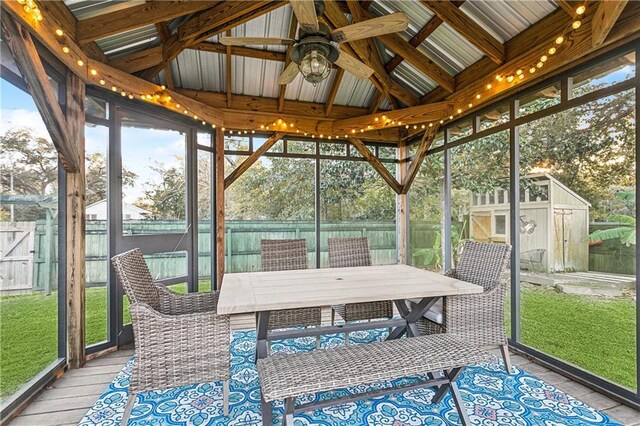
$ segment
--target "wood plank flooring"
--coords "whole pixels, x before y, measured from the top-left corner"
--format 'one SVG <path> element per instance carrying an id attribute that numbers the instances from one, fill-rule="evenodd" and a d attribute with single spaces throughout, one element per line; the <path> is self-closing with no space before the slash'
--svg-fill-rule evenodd
<path id="1" fill-rule="evenodd" d="M 134 350 L 130 349 L 115 352 L 90 362 L 82 369 L 69 371 L 46 390 L 17 417 L 9 425 L 14 426 L 39 426 L 76 425 L 132 355 Z M 590 389 L 527 359 L 518 355 L 511 354 L 513 364 L 538 377 L 610 416 L 626 426 L 640 426 L 640 413 Z"/>

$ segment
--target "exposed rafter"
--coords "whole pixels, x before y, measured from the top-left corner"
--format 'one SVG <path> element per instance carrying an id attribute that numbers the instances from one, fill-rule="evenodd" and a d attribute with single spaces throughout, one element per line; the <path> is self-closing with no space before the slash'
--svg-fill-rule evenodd
<path id="1" fill-rule="evenodd" d="M 629 0 L 614 0 L 612 1 L 603 1 L 599 3 L 593 18 L 592 29 L 592 45 L 596 47 L 602 44 L 618 19 Z"/>
<path id="2" fill-rule="evenodd" d="M 231 46 L 227 46 L 226 50 L 225 61 L 225 66 L 226 70 L 225 75 L 226 82 L 225 86 L 226 92 L 226 104 L 227 108 L 230 108 L 232 104 L 232 61 Z M 229 36 L 231 35 L 231 31 L 227 29 L 226 35 Z"/>
<path id="3" fill-rule="evenodd" d="M 209 38 L 222 33 L 280 7 L 287 3 L 283 1 L 255 1 L 229 2 L 221 1 L 210 9 L 196 13 L 178 27 L 176 32 L 163 46 L 162 62 L 168 62 L 176 58 L 180 53 L 191 45 L 199 43 Z M 159 63 L 141 73 L 142 78 L 150 80 L 162 70 L 163 63 Z"/>
<path id="4" fill-rule="evenodd" d="M 78 21 L 76 33 L 76 42 L 85 43 L 147 25 L 154 24 L 211 8 L 215 3 L 208 1 L 155 1 L 138 4 L 115 11 Z"/>
<path id="5" fill-rule="evenodd" d="M 329 116 L 333 107 L 333 104 L 345 72 L 343 68 L 339 68 L 336 72 L 334 79 L 331 86 L 327 100 L 325 104 L 325 116 Z"/>
<path id="6" fill-rule="evenodd" d="M 417 47 L 433 33 L 443 22 L 436 14 L 413 36 L 409 42 L 413 47 Z M 385 65 L 385 70 L 389 73 L 397 67 L 405 59 L 401 55 L 397 54 Z M 458 7 L 465 2 L 464 0 L 454 1 L 451 3 Z"/>
<path id="7" fill-rule="evenodd" d="M 343 43 L 341 47 L 348 53 L 352 53 L 368 66 L 374 70 L 372 81 L 378 90 L 382 92 L 388 92 L 406 105 L 416 105 L 418 102 L 414 94 L 394 80 L 384 71 L 384 66 L 379 59 L 378 54 L 370 51 L 366 41 L 362 40 L 358 40 L 350 43 Z M 325 0 L 325 10 L 324 15 L 336 29 L 342 27 L 351 24 L 338 5 L 335 0 Z"/>
<path id="8" fill-rule="evenodd" d="M 451 3 L 447 1 L 422 0 L 422 3 L 446 23 L 463 36 L 485 54 L 493 61 L 498 64 L 504 63 L 505 58 L 505 52 L 503 44 L 473 20 Z"/>
<path id="9" fill-rule="evenodd" d="M 291 40 L 295 38 L 298 26 L 298 22 L 294 13 L 293 15 L 292 13 L 288 36 Z M 278 100 L 279 98 L 278 108 L 279 113 L 284 109 L 285 97 L 287 85 L 282 84 L 284 85 L 280 85 Z M 290 57 L 293 46 L 294 45 L 290 45 L 287 49 L 284 67 L 283 66 L 283 70 L 286 70 L 291 61 L 291 57 Z"/>
<path id="10" fill-rule="evenodd" d="M 168 26 L 167 22 L 162 22 L 155 24 L 159 35 L 160 40 L 162 44 L 166 43 L 169 39 L 171 35 Z M 164 62 L 164 68 L 166 84 L 169 89 L 174 90 L 173 74 L 171 68 L 171 61 Z"/>
<path id="11" fill-rule="evenodd" d="M 447 91 L 452 92 L 455 90 L 454 78 L 438 65 L 433 62 L 415 47 L 406 41 L 398 33 L 393 33 L 380 36 L 379 37 L 383 44 L 393 51 L 398 54 L 427 76 L 432 79 Z M 361 10 L 362 15 L 368 19 L 374 18 L 367 11 Z"/>
<path id="12" fill-rule="evenodd" d="M 286 53 L 258 49 L 238 46 L 231 46 L 231 55 L 238 56 L 283 62 L 286 60 Z M 201 42 L 188 47 L 191 49 L 217 53 L 226 53 L 227 46 L 225 46 L 219 43 L 209 42 Z"/>

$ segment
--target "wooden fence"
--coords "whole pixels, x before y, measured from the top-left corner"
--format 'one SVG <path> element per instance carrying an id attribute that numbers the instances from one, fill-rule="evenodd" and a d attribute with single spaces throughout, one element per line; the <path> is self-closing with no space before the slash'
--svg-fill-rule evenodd
<path id="1" fill-rule="evenodd" d="M 58 228 L 54 219 L 34 222 L 0 223 L 0 296 L 41 291 L 47 294 L 57 289 L 57 240 Z M 260 239 L 306 238 L 309 252 L 309 265 L 315 266 L 315 224 L 311 221 L 226 221 L 226 272 L 239 272 L 260 270 Z M 397 262 L 395 222 L 346 221 L 342 222 L 324 222 L 321 227 L 320 252 L 321 267 L 328 267 L 327 239 L 334 237 L 364 236 L 369 238 L 374 264 L 388 264 Z M 108 241 L 105 221 L 88 221 L 86 225 L 86 286 L 105 286 L 108 274 Z M 627 274 L 635 274 L 635 246 L 624 246 L 618 241 L 607 241 L 601 244 L 589 246 L 589 269 L 593 271 Z M 146 259 L 153 275 L 159 279 L 185 275 L 187 270 L 186 252 L 150 254 Z M 123 230 L 127 235 L 141 234 L 159 234 L 184 230 L 184 223 L 173 221 L 127 221 Z M 440 223 L 412 222 L 410 239 L 412 250 L 433 247 L 440 229 Z M 210 265 L 211 251 L 210 222 L 201 222 L 198 227 L 199 257 L 199 277 L 207 280 L 211 275 Z M 590 231 L 615 226 L 615 224 L 591 224 Z M 416 266 L 429 267 L 420 264 L 419 259 L 414 259 Z"/>

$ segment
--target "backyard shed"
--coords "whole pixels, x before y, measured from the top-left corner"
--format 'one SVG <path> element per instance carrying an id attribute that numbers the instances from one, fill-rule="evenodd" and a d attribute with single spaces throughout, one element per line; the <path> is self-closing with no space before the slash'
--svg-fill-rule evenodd
<path id="1" fill-rule="evenodd" d="M 589 233 L 589 213 L 590 203 L 547 172 L 525 175 L 526 185 L 520 189 L 520 238 L 521 268 L 539 272 L 568 272 L 588 270 L 589 251 L 588 242 L 584 239 Z M 470 217 L 470 237 L 477 241 L 510 242 L 509 198 L 507 190 L 498 188 L 486 193 L 472 193 Z"/>

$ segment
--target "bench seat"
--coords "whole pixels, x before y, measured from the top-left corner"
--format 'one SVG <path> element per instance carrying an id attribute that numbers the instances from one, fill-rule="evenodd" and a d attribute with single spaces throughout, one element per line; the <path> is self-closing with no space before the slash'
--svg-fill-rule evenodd
<path id="1" fill-rule="evenodd" d="M 263 419 L 265 419 L 264 409 L 269 402 L 281 399 L 289 400 L 289 404 L 294 404 L 296 398 L 307 394 L 334 390 L 351 386 L 362 385 L 437 372 L 443 378 L 438 380 L 429 375 L 434 383 L 425 382 L 424 386 L 446 386 L 442 395 L 446 392 L 457 374 L 463 367 L 484 362 L 490 359 L 490 354 L 462 341 L 450 334 L 436 334 L 374 343 L 292 354 L 277 354 L 258 361 L 257 366 L 261 387 L 263 402 Z M 270 424 L 271 420 L 268 413 L 265 424 Z M 288 407 L 292 413 L 295 407 Z"/>

